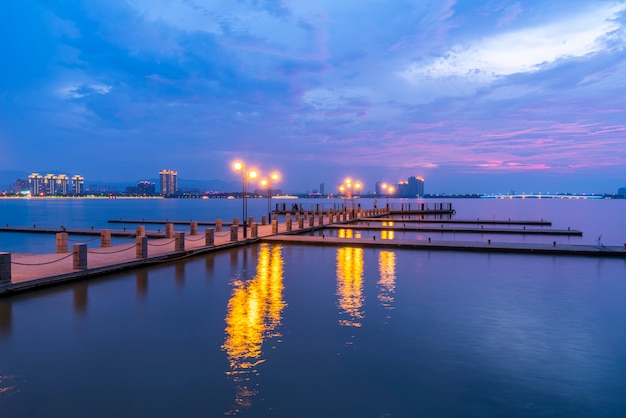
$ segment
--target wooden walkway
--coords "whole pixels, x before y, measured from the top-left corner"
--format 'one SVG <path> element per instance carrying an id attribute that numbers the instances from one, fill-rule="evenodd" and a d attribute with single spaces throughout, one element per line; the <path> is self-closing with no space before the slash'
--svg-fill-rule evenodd
<path id="1" fill-rule="evenodd" d="M 496 225 L 543 226 L 551 226 L 553 222 L 540 220 L 541 221 L 529 220 L 484 220 L 478 219 L 474 220 L 470 219 L 425 219 L 405 218 L 401 216 L 399 217 L 386 217 L 362 218 L 359 222 L 388 222 L 413 224 L 460 224 L 483 225 Z"/>
<path id="2" fill-rule="evenodd" d="M 3 227 L 0 227 L 0 232 L 17 232 L 30 233 L 53 234 L 65 232 L 66 233 L 74 235 L 99 236 L 101 233 L 101 229 L 87 228 L 76 228 L 54 227 L 40 227 L 36 226 L 34 227 L 7 226 Z M 137 231 L 130 229 L 128 230 L 124 229 L 110 229 L 111 236 L 120 237 L 134 237 Z M 151 238 L 165 238 L 165 231 L 146 231 L 145 235 Z"/>
<path id="3" fill-rule="evenodd" d="M 508 243 L 490 241 L 484 242 L 475 242 L 440 240 L 416 240 L 400 239 L 386 240 L 374 237 L 368 238 L 345 238 L 321 236 L 312 236 L 312 231 L 328 228 L 344 228 L 357 229 L 365 219 L 342 221 L 329 225 L 329 218 L 325 215 L 321 226 L 317 218 L 314 226 L 298 230 L 295 221 L 290 231 L 286 223 L 278 223 L 278 234 L 273 234 L 271 225 L 258 225 L 258 237 L 244 239 L 241 226 L 236 240 L 231 240 L 231 233 L 229 229 L 214 234 L 214 244 L 207 247 L 205 234 L 193 235 L 185 233 L 184 250 L 175 250 L 175 239 L 161 237 L 148 239 L 148 258 L 137 258 L 135 243 L 128 243 L 107 247 L 88 247 L 87 252 L 87 269 L 74 269 L 72 252 L 67 253 L 33 254 L 10 253 L 10 267 L 11 279 L 10 283 L 0 281 L 0 295 L 96 276 L 125 269 L 140 268 L 153 264 L 167 262 L 205 253 L 261 242 L 307 245 L 356 246 L 386 248 L 399 248 L 419 250 L 435 250 L 557 255 L 601 257 L 618 257 L 626 259 L 626 248 L 618 246 L 601 246 L 558 244 Z M 409 227 L 396 225 L 395 230 L 413 230 Z M 480 229 L 480 233 L 493 233 L 493 228 Z M 5 267 L 0 260 L 0 276 Z M 560 232 L 577 233 L 581 231 L 562 231 Z M 434 232 L 441 232 L 441 228 L 434 228 Z M 522 233 L 528 233 L 533 230 L 525 229 Z M 101 232 L 86 230 L 97 235 Z M 388 231 L 391 227 L 378 227 Z M 454 230 L 466 232 L 463 228 L 458 228 Z M 512 229 L 503 229 L 509 234 Z M 71 232 L 68 228 L 63 232 Z M 540 231 L 552 231 L 548 229 Z"/>
<path id="4" fill-rule="evenodd" d="M 480 234 L 509 234 L 567 236 L 582 236 L 583 232 L 576 230 L 547 229 L 511 228 L 479 228 L 453 227 L 441 225 L 441 227 L 424 227 L 407 225 L 403 222 L 394 222 L 393 226 L 369 225 L 361 223 L 348 226 L 352 230 L 396 231 L 440 233 L 457 233 Z M 327 228 L 335 229 L 342 228 L 346 228 L 346 226 L 338 225 L 331 225 Z"/>

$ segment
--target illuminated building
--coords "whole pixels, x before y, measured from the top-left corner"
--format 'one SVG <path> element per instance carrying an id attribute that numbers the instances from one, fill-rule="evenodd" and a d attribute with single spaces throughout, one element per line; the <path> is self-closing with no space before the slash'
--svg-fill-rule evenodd
<path id="1" fill-rule="evenodd" d="M 408 178 L 408 181 L 399 183 L 397 188 L 399 197 L 418 197 L 424 195 L 424 179 L 421 177 L 417 177 L 413 176 Z"/>
<path id="2" fill-rule="evenodd" d="M 43 194 L 43 177 L 38 173 L 32 173 L 28 178 L 28 187 L 31 195 L 34 196 L 39 196 L 42 192 Z"/>
<path id="3" fill-rule="evenodd" d="M 72 182 L 72 190 L 74 195 L 80 195 L 84 194 L 84 179 L 82 176 L 78 175 L 74 175 L 71 180 Z"/>
<path id="4" fill-rule="evenodd" d="M 64 196 L 68 195 L 69 191 L 69 177 L 65 174 L 61 174 L 57 176 L 57 186 L 56 188 L 57 194 Z"/>
<path id="5" fill-rule="evenodd" d="M 164 169 L 160 171 L 160 194 L 163 196 L 175 195 L 178 189 L 177 180 L 177 171 Z"/>
<path id="6" fill-rule="evenodd" d="M 46 174 L 43 179 L 43 193 L 46 195 L 53 195 L 57 194 L 56 185 L 57 180 L 57 176 L 53 174 Z"/>
<path id="7" fill-rule="evenodd" d="M 137 195 L 142 196 L 153 196 L 156 194 L 155 187 L 155 183 L 148 181 L 139 181 L 137 184 Z"/>

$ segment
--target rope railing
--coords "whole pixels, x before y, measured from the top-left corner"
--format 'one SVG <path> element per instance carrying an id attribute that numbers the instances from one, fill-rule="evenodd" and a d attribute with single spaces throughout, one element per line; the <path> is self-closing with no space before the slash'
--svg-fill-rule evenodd
<path id="1" fill-rule="evenodd" d="M 136 245 L 134 242 L 130 247 L 118 250 L 106 252 L 102 252 L 90 250 L 86 251 L 91 254 L 97 254 L 102 255 L 119 253 L 133 249 L 137 246 Z"/>
<path id="2" fill-rule="evenodd" d="M 158 244 L 150 243 L 148 240 L 148 245 L 151 246 L 165 246 L 170 244 L 174 242 L 175 242 L 176 239 L 172 239 L 172 240 L 162 244 Z"/>
<path id="3" fill-rule="evenodd" d="M 69 254 L 58 259 L 46 262 L 36 263 L 22 263 L 14 261 L 11 261 L 11 265 L 12 264 L 23 266 L 38 266 L 47 265 L 62 261 L 68 258 L 73 256 L 73 253 L 69 253 Z"/>
<path id="4" fill-rule="evenodd" d="M 196 241 L 200 241 L 205 239 L 205 235 L 201 235 L 200 237 L 196 239 L 190 238 L 188 237 L 190 236 L 186 236 L 185 239 L 189 241 L 195 242 Z"/>

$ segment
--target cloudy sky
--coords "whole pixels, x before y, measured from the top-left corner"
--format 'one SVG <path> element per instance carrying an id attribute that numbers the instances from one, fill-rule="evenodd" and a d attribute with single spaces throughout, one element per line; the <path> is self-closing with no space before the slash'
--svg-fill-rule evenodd
<path id="1" fill-rule="evenodd" d="M 88 180 L 131 181 L 154 178 L 163 167 L 178 170 L 180 178 L 235 180 L 230 164 L 237 158 L 262 171 L 280 170 L 284 189 L 309 190 L 324 182 L 328 193 L 346 176 L 364 181 L 366 190 L 373 190 L 375 181 L 397 182 L 413 175 L 425 177 L 426 192 L 441 193 L 530 191 L 613 192 L 626 184 L 626 1 L 589 0 L 392 0 L 14 0 L 0 3 L 0 170 L 79 173 Z"/>

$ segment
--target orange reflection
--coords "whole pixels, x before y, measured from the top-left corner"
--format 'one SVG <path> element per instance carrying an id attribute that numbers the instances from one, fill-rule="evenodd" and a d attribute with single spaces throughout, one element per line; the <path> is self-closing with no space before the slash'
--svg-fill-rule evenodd
<path id="1" fill-rule="evenodd" d="M 394 226 L 394 221 L 383 221 L 382 224 L 382 226 Z"/>
<path id="2" fill-rule="evenodd" d="M 391 230 L 382 230 L 381 233 L 381 239 L 386 240 L 393 240 L 395 237 L 395 231 Z"/>
<path id="3" fill-rule="evenodd" d="M 380 278 L 378 282 L 379 290 L 378 298 L 382 306 L 388 309 L 393 309 L 394 296 L 395 290 L 396 274 L 395 270 L 396 266 L 396 257 L 394 252 L 386 251 L 381 251 L 379 255 L 379 268 Z"/>
<path id="4" fill-rule="evenodd" d="M 363 255 L 363 248 L 341 248 L 337 250 L 337 285 L 338 305 L 340 309 L 340 325 L 358 327 L 362 325 L 360 321 L 364 316 L 362 309 L 364 300 L 363 291 L 363 272 L 364 268 Z"/>
<path id="5" fill-rule="evenodd" d="M 338 231 L 338 237 L 341 238 L 353 238 L 353 231 L 352 229 L 348 229 L 340 228 Z"/>
<path id="6" fill-rule="evenodd" d="M 286 304 L 283 299 L 283 260 L 280 245 L 261 244 L 258 256 L 256 274 L 254 278 L 248 281 L 235 281 L 231 298 L 228 303 L 226 320 L 226 339 L 221 349 L 225 350 L 229 361 L 230 369 L 227 373 L 237 385 L 237 390 L 234 408 L 226 414 L 237 414 L 241 409 L 250 407 L 253 398 L 259 392 L 255 389 L 248 386 L 252 376 L 259 374 L 257 366 L 265 361 L 262 357 L 264 341 L 281 335 L 277 330 L 282 320 L 281 314 Z"/>

